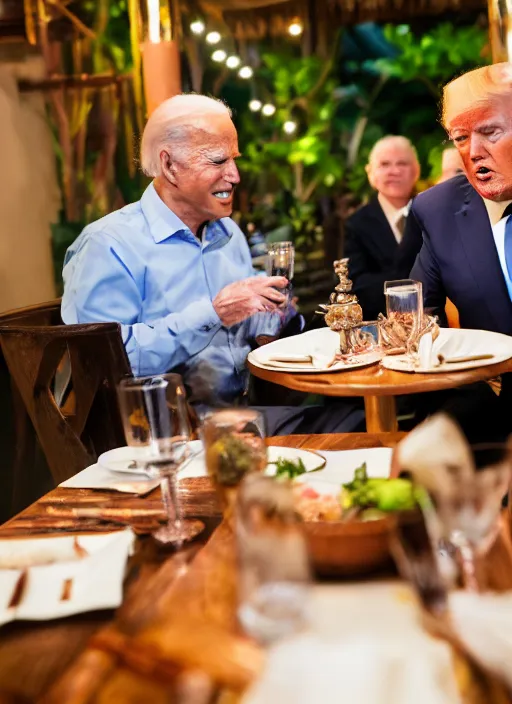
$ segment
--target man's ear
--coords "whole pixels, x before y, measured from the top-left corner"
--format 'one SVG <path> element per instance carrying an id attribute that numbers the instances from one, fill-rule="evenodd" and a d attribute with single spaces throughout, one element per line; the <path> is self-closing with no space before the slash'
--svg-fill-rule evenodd
<path id="1" fill-rule="evenodd" d="M 171 155 L 166 150 L 162 150 L 160 154 L 161 172 L 169 182 L 173 185 L 177 185 L 176 168 L 175 162 L 171 159 Z"/>

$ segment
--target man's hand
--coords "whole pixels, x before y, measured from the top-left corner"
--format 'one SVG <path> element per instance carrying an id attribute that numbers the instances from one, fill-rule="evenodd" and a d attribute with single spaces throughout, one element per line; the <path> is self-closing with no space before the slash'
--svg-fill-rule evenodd
<path id="1" fill-rule="evenodd" d="M 275 277 L 251 277 L 228 285 L 219 292 L 213 301 L 213 306 L 223 325 L 229 327 L 242 321 L 259 312 L 272 312 L 287 301 L 287 296 L 276 289 L 283 289 L 289 284 L 285 277 L 273 276 Z"/>

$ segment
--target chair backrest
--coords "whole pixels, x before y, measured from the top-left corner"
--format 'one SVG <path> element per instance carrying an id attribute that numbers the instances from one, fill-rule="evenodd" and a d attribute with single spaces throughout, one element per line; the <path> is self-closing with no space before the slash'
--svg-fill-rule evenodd
<path id="1" fill-rule="evenodd" d="M 36 431 L 55 482 L 60 483 L 96 461 L 100 453 L 125 443 L 116 394 L 116 386 L 122 378 L 132 374 L 117 322 L 92 324 L 33 327 L 0 326 L 0 344 L 13 381 L 17 387 Z M 65 412 L 63 402 L 54 395 L 54 378 L 67 354 L 70 368 L 70 380 L 67 391 L 74 394 L 73 412 Z"/>
<path id="2" fill-rule="evenodd" d="M 0 326 L 18 326 L 22 325 L 33 326 L 45 326 L 62 324 L 61 313 L 61 299 L 59 298 L 47 302 L 41 303 L 26 307 L 11 310 L 0 313 Z"/>

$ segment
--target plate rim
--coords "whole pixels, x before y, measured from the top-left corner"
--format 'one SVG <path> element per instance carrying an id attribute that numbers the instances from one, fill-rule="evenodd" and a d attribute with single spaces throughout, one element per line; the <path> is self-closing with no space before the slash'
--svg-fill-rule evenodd
<path id="1" fill-rule="evenodd" d="M 299 369 L 285 366 L 282 367 L 266 365 L 254 358 L 254 351 L 251 351 L 246 360 L 256 367 L 267 371 L 276 372 L 281 372 L 293 374 L 309 374 L 313 373 L 320 374 L 328 374 L 348 371 L 373 365 L 379 363 L 383 358 L 382 352 L 375 351 L 372 353 L 368 353 L 368 357 L 376 357 L 359 363 L 341 367 L 335 365 L 330 368 L 319 369 L 315 368 L 303 368 Z"/>

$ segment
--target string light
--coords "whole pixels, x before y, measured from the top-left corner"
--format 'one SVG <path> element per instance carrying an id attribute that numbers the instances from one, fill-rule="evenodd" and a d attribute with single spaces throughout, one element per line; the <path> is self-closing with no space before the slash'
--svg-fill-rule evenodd
<path id="1" fill-rule="evenodd" d="M 245 79 L 250 79 L 253 75 L 253 69 L 249 66 L 244 66 L 239 70 L 238 74 L 240 78 Z"/>
<path id="2" fill-rule="evenodd" d="M 206 36 L 206 42 L 209 44 L 214 45 L 220 42 L 221 38 L 221 36 L 219 32 L 215 31 L 210 31 Z"/>
<path id="3" fill-rule="evenodd" d="M 226 63 L 227 67 L 231 69 L 235 69 L 239 67 L 241 60 L 238 56 L 234 55 L 232 55 L 227 58 Z"/>
<path id="4" fill-rule="evenodd" d="M 303 26 L 300 20 L 296 19 L 292 21 L 288 27 L 288 33 L 292 36 L 300 36 L 303 32 Z"/>
<path id="5" fill-rule="evenodd" d="M 223 49 L 218 49 L 212 53 L 211 57 L 213 61 L 220 63 L 224 62 L 226 59 L 227 55 L 226 51 L 222 50 Z"/>
<path id="6" fill-rule="evenodd" d="M 291 120 L 289 120 L 284 123 L 283 128 L 286 134 L 292 134 L 296 131 L 297 127 L 297 123 Z"/>
<path id="7" fill-rule="evenodd" d="M 276 111 L 276 107 L 272 104 L 268 103 L 262 106 L 262 113 L 266 116 L 272 116 Z"/>
<path id="8" fill-rule="evenodd" d="M 253 112 L 257 112 L 262 109 L 262 103 L 259 99 L 254 99 L 249 102 L 249 109 Z"/>
<path id="9" fill-rule="evenodd" d="M 200 20 L 196 20 L 190 24 L 190 30 L 196 35 L 202 35 L 205 30 L 205 24 Z"/>

